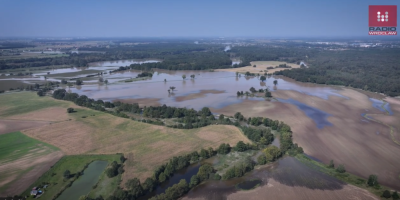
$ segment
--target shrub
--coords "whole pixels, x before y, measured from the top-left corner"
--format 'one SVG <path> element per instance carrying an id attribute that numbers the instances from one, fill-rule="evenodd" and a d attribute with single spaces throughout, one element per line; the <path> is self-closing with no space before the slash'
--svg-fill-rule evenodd
<path id="1" fill-rule="evenodd" d="M 345 173 L 346 171 L 344 165 L 339 165 L 336 170 L 338 173 Z"/>
<path id="2" fill-rule="evenodd" d="M 67 113 L 73 113 L 74 111 L 74 109 L 72 108 L 67 108 Z"/>

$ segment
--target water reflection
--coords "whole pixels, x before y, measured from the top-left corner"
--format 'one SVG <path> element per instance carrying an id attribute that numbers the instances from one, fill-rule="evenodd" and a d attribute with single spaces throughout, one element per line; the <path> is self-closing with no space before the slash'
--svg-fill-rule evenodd
<path id="1" fill-rule="evenodd" d="M 274 163 L 254 170 L 246 174 L 242 177 L 228 180 L 215 181 L 211 180 L 204 183 L 191 190 L 185 197 L 188 198 L 198 198 L 215 200 L 226 199 L 228 195 L 238 191 L 236 187 L 237 184 L 256 179 L 261 180 L 260 185 L 266 185 L 271 178 L 282 184 L 290 186 L 297 186 L 320 190 L 338 190 L 343 188 L 344 183 L 337 179 L 321 172 L 304 164 L 292 157 L 286 157 Z"/>

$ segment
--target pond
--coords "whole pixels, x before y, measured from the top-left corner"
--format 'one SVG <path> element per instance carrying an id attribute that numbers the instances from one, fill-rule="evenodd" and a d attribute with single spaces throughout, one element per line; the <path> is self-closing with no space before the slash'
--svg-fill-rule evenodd
<path id="1" fill-rule="evenodd" d="M 160 185 L 152 192 L 140 198 L 140 200 L 143 200 L 148 199 L 156 195 L 163 193 L 165 193 L 166 189 L 178 183 L 182 179 L 184 179 L 188 182 L 186 183 L 190 183 L 190 180 L 193 175 L 197 174 L 198 171 L 202 163 L 198 162 L 178 171 L 174 173 L 174 175 Z"/>
<path id="2" fill-rule="evenodd" d="M 107 167 L 108 163 L 107 161 L 93 161 L 93 162 L 89 164 L 87 168 L 84 170 L 83 175 L 73 182 L 72 186 L 66 189 L 57 199 L 58 200 L 70 200 L 74 199 L 75 200 L 79 199 L 79 197 L 83 195 L 87 195 L 92 189 L 92 188 L 98 181 L 101 174 L 105 169 Z"/>

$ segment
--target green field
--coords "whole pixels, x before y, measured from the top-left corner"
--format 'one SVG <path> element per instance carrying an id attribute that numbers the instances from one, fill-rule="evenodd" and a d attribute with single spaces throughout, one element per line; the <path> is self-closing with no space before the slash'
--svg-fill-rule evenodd
<path id="1" fill-rule="evenodd" d="M 22 195 L 28 195 L 32 187 L 42 186 L 48 183 L 48 188 L 44 189 L 44 193 L 41 197 L 41 199 L 52 199 L 56 195 L 64 190 L 71 181 L 74 181 L 74 177 L 64 181 L 63 173 L 67 170 L 71 171 L 71 175 L 75 174 L 84 170 L 87 165 L 93 161 L 97 160 L 108 161 L 109 164 L 114 161 L 120 162 L 120 155 L 114 154 L 112 155 L 77 155 L 65 156 L 58 162 L 48 171 L 31 185 Z M 103 172 L 98 183 L 98 187 L 89 194 L 94 195 L 101 195 L 106 196 L 113 192 L 120 180 L 120 176 L 117 176 L 110 179 Z"/>
<path id="2" fill-rule="evenodd" d="M 59 150 L 58 148 L 53 146 L 29 137 L 25 135 L 20 132 L 9 133 L 0 135 L 0 165 L 4 171 L 1 171 L 0 176 L 0 181 L 6 180 L 12 176 L 16 176 L 21 178 L 35 167 L 35 165 L 30 166 L 29 162 Z M 11 181 L 4 185 L 0 186 L 0 193 L 4 192 L 13 182 L 18 179 L 14 179 Z M 25 160 L 28 162 L 26 166 L 19 166 L 18 161 Z"/>
<path id="3" fill-rule="evenodd" d="M 70 102 L 53 100 L 51 97 L 38 97 L 37 93 L 31 92 L 19 92 L 17 95 L 16 93 L 10 94 L 0 94 L 0 101 L 2 105 L 0 107 L 0 117 L 6 117 L 14 115 L 22 114 L 54 106 L 67 108 L 70 104 Z"/>

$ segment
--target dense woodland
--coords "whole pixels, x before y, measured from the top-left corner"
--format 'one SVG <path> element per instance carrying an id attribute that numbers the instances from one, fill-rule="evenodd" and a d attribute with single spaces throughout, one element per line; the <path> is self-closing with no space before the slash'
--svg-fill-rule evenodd
<path id="1" fill-rule="evenodd" d="M 369 49 L 359 50 L 335 51 L 322 51 L 309 56 L 309 63 L 310 67 L 305 69 L 295 69 L 276 72 L 276 74 L 286 76 L 302 82 L 309 82 L 321 84 L 328 84 L 349 86 L 375 92 L 383 93 L 390 96 L 400 96 L 400 49 Z"/>

